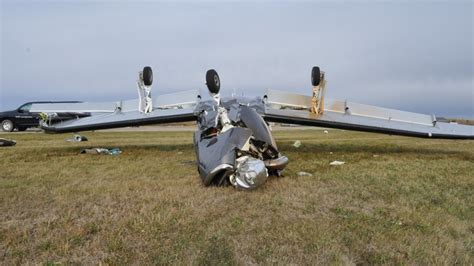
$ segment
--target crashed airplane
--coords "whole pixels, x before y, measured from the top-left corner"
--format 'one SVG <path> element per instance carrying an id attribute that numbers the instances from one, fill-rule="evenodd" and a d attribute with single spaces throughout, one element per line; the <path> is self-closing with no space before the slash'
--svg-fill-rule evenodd
<path id="1" fill-rule="evenodd" d="M 61 133 L 176 122 L 197 121 L 197 129 L 193 136 L 198 165 L 198 171 L 204 185 L 231 185 L 244 189 L 254 189 L 265 183 L 270 175 L 279 176 L 290 160 L 280 152 L 267 122 L 274 122 L 373 132 L 427 138 L 458 139 L 474 139 L 474 127 L 460 124 L 438 121 L 434 115 L 426 115 L 348 102 L 325 99 L 326 78 L 320 67 L 313 67 L 311 74 L 312 95 L 308 96 L 272 90 L 268 90 L 260 98 L 220 97 L 220 80 L 217 72 L 212 69 L 206 72 L 206 83 L 211 98 L 205 101 L 197 90 L 151 97 L 151 88 L 153 81 L 153 73 L 151 67 L 145 67 L 139 74 L 137 85 L 139 96 L 138 100 L 97 103 L 39 104 L 32 105 L 31 112 L 41 113 L 41 128 L 50 133 Z M 57 118 L 57 114 L 62 112 L 77 113 L 90 113 L 90 117 L 80 117 L 62 120 Z"/>

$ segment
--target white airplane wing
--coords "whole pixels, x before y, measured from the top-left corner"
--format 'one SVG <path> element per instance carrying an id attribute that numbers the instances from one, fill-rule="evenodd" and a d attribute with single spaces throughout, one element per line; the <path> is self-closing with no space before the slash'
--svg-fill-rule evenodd
<path id="1" fill-rule="evenodd" d="M 384 108 L 345 101 L 325 100 L 324 110 L 321 115 L 310 112 L 312 97 L 303 95 L 272 90 L 268 90 L 264 98 L 264 110 L 263 115 L 265 120 L 269 122 L 276 122 L 352 130 L 382 133 L 397 135 L 431 138 L 462 139 L 474 139 L 474 126 L 438 121 L 434 115 L 427 115 Z"/>
<path id="2" fill-rule="evenodd" d="M 170 94 L 161 95 L 153 99 L 153 109 L 149 112 L 143 112 L 139 110 L 139 100 L 120 101 L 114 102 L 90 103 L 46 104 L 34 104 L 30 111 L 44 114 L 40 124 L 41 128 L 50 133 L 60 133 L 113 128 L 177 122 L 195 121 L 196 117 L 194 113 L 195 106 L 199 103 L 199 91 L 194 90 Z M 74 113 L 89 114 L 85 117 L 69 117 L 65 120 L 55 115 L 59 113 Z"/>
<path id="3" fill-rule="evenodd" d="M 251 106 L 261 114 L 266 121 L 344 129 L 429 138 L 466 139 L 474 139 L 474 126 L 463 125 L 444 121 L 438 121 L 434 115 L 427 115 L 354 103 L 346 101 L 324 100 L 325 85 L 324 72 L 319 71 L 319 67 L 313 67 L 312 72 L 313 96 L 300 95 L 272 90 L 268 90 L 263 98 L 249 99 L 241 102 L 236 98 L 230 99 L 230 102 L 234 101 Z M 173 122 L 195 121 L 200 111 L 205 110 L 206 102 L 201 102 L 201 97 L 199 91 L 188 91 L 158 96 L 153 99 L 151 95 L 152 72 L 150 67 L 145 67 L 143 71 L 139 73 L 138 88 L 139 100 L 98 103 L 37 104 L 35 103 L 29 111 L 42 113 L 41 127 L 47 132 L 70 132 Z M 219 98 L 220 81 L 214 69 L 206 74 L 206 81 L 211 95 L 215 100 Z M 60 113 L 69 113 L 64 118 Z M 225 102 L 216 101 L 225 105 Z"/>

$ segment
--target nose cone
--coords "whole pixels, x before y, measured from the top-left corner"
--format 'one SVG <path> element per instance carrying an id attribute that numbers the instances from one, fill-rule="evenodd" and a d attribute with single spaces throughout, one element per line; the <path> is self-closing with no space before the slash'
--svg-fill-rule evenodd
<path id="1" fill-rule="evenodd" d="M 210 93 L 213 94 L 218 94 L 220 90 L 220 81 L 218 73 L 213 69 L 211 69 L 207 71 L 206 76 L 206 84 Z"/>
<path id="2" fill-rule="evenodd" d="M 235 176 L 235 182 L 239 188 L 246 189 L 254 189 L 262 185 L 268 179 L 268 174 L 267 170 L 263 161 L 247 156 L 237 159 L 239 162 Z"/>

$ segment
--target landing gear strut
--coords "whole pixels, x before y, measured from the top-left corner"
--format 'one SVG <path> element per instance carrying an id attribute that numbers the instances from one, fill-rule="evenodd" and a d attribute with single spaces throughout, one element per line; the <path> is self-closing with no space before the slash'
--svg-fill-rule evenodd
<path id="1" fill-rule="evenodd" d="M 151 87 L 153 80 L 153 73 L 151 67 L 147 66 L 145 67 L 144 67 L 143 71 L 139 72 L 139 77 L 137 83 L 137 88 L 139 96 L 139 111 L 143 113 L 149 113 L 152 111 L 153 107 L 151 95 Z"/>
<path id="2" fill-rule="evenodd" d="M 312 92 L 312 96 L 310 112 L 314 114 L 319 115 L 323 114 L 324 110 L 324 101 L 326 81 L 325 79 L 324 72 L 321 72 L 319 67 L 315 66 L 312 70 L 311 77 L 311 82 L 313 87 Z"/>

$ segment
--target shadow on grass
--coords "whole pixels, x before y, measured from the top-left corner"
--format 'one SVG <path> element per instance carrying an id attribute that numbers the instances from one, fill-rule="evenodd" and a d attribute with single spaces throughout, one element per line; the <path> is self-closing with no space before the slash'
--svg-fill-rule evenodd
<path id="1" fill-rule="evenodd" d="M 212 236 L 206 243 L 204 252 L 199 259 L 198 262 L 199 265 L 237 265 L 235 260 L 234 253 L 228 240 L 224 238 L 216 236 Z"/>

